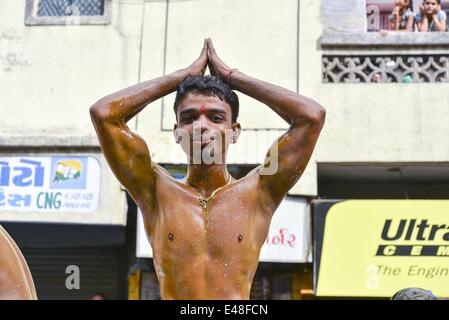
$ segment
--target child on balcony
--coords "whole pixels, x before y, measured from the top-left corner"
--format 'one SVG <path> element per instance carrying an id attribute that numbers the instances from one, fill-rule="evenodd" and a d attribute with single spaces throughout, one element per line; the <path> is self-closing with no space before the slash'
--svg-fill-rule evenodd
<path id="1" fill-rule="evenodd" d="M 418 31 L 423 32 L 443 32 L 447 30 L 447 19 L 446 14 L 441 8 L 441 0 L 424 0 L 420 8 L 420 12 L 417 13 L 415 18 L 417 23 Z"/>
<path id="2" fill-rule="evenodd" d="M 395 31 L 410 32 L 414 30 L 414 14 L 412 8 L 413 8 L 412 4 L 412 0 L 395 0 L 395 6 L 392 12 L 389 16 L 389 27 L 390 31 Z"/>

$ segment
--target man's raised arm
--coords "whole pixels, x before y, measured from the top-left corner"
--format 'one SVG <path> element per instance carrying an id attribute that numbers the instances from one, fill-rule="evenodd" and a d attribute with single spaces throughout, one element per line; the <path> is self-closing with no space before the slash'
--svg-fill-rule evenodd
<path id="1" fill-rule="evenodd" d="M 90 108 L 90 115 L 100 142 L 101 148 L 113 172 L 122 185 L 128 190 L 135 201 L 140 202 L 141 200 L 152 201 L 152 197 L 154 185 L 154 167 L 151 161 L 149 150 L 144 140 L 137 134 L 131 131 L 126 123 L 143 109 L 148 104 L 176 90 L 179 84 L 185 77 L 203 73 L 207 65 L 206 41 L 200 56 L 190 67 L 159 78 L 140 83 L 107 96 L 101 99 Z"/>
<path id="2" fill-rule="evenodd" d="M 276 207 L 282 200 L 285 195 L 295 184 L 301 176 L 311 156 L 325 120 L 325 109 L 315 101 L 284 88 L 250 77 L 235 69 L 231 69 L 219 59 L 210 40 L 208 40 L 208 51 L 209 67 L 211 71 L 229 84 L 233 88 L 269 106 L 290 125 L 289 129 L 276 141 L 278 153 L 277 155 L 271 153 L 268 157 L 277 157 L 278 165 L 277 171 L 270 175 L 260 175 L 261 188 L 271 196 Z"/>

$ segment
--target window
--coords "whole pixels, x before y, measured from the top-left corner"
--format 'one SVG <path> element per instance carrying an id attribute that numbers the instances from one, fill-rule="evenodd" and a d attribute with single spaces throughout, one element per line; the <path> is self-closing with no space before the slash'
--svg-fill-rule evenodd
<path id="1" fill-rule="evenodd" d="M 111 12 L 112 0 L 27 0 L 25 18 L 25 25 L 78 25 L 101 24 L 107 24 L 111 22 Z"/>
<path id="2" fill-rule="evenodd" d="M 37 16 L 64 16 L 71 15 L 94 16 L 103 15 L 104 9 L 104 2 L 101 0 L 79 1 L 81 0 L 39 0 L 38 3 Z"/>

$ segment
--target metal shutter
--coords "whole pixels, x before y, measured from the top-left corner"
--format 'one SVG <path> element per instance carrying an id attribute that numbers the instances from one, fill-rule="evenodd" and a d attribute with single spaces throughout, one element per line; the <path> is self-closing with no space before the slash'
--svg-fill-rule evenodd
<path id="1" fill-rule="evenodd" d="M 124 287 L 126 279 L 120 259 L 121 256 L 120 247 L 74 247 L 70 248 L 21 248 L 26 259 L 32 274 L 35 283 L 38 299 L 43 300 L 61 299 L 68 300 L 89 299 L 92 294 L 99 292 L 105 294 L 108 299 L 125 299 L 126 289 Z M 80 290 L 68 290 L 65 285 L 67 277 L 71 274 L 65 274 L 68 265 L 75 265 L 79 267 L 80 273 Z"/>

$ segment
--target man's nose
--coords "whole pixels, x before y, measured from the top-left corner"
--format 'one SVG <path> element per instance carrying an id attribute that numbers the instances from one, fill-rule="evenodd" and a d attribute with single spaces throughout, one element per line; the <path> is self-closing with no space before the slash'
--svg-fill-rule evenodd
<path id="1" fill-rule="evenodd" d="M 196 122 L 196 125 L 200 127 L 201 133 L 202 133 L 207 130 L 208 130 L 209 125 L 209 121 L 207 117 L 205 115 L 201 115 Z"/>

